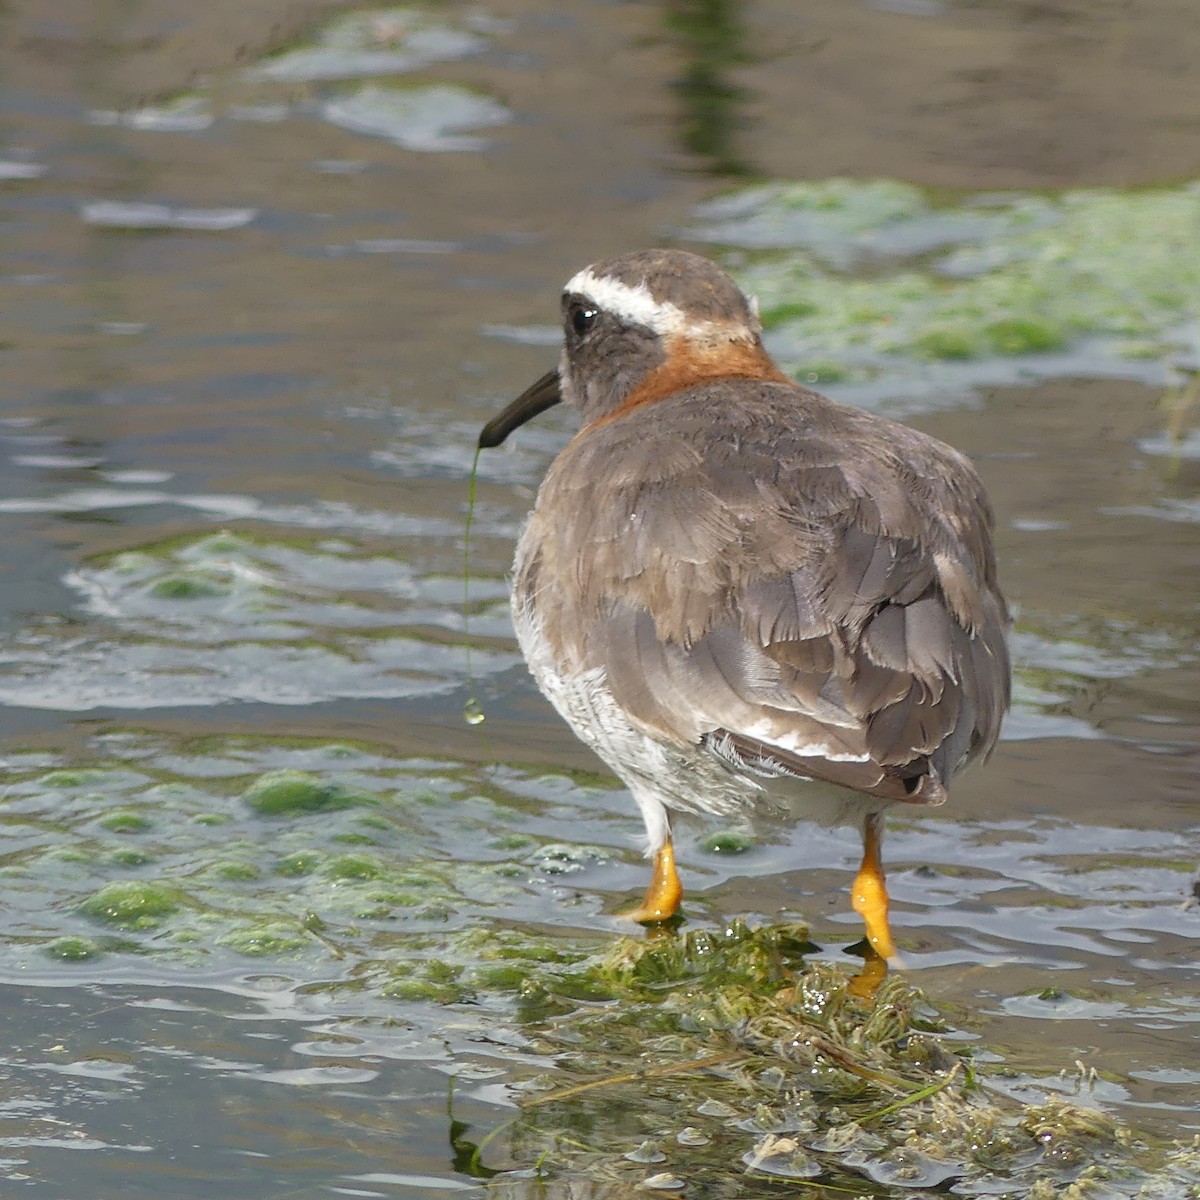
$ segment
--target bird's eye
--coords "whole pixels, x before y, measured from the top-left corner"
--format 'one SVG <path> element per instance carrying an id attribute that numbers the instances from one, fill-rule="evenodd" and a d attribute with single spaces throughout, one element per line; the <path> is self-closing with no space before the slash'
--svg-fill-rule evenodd
<path id="1" fill-rule="evenodd" d="M 584 336 L 591 328 L 598 314 L 597 310 L 585 304 L 577 302 L 571 304 L 568 310 L 568 321 L 575 334 L 580 337 Z"/>

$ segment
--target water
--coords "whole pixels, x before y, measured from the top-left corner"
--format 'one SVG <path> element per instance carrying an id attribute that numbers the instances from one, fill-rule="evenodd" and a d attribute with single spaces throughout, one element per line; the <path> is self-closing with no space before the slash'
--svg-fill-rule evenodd
<path id="1" fill-rule="evenodd" d="M 745 169 L 770 177 L 889 176 L 964 191 L 1164 183 L 1200 176 L 1192 122 L 1197 32 L 1157 6 L 1132 19 L 1057 8 L 1030 19 L 922 7 L 758 4 L 720 10 L 618 6 L 448 5 L 426 20 L 387 10 L 327 35 L 325 4 L 190 5 L 145 1 L 5 10 L 0 140 L 5 342 L 0 368 L 0 796 L 5 1060 L 3 1173 L 14 1196 L 419 1196 L 480 1189 L 478 1164 L 530 1166 L 501 1135 L 472 1163 L 473 1148 L 516 1112 L 510 1084 L 551 1068 L 553 1056 L 513 1007 L 515 982 L 610 944 L 645 878 L 633 805 L 540 701 L 515 651 L 503 597 L 513 537 L 571 416 L 553 412 L 480 463 L 470 614 L 473 686 L 462 649 L 462 543 L 473 440 L 481 423 L 551 363 L 557 286 L 586 261 L 670 236 Z M 997 507 L 1003 579 L 1017 610 L 1018 704 L 991 764 L 963 779 L 946 811 L 894 823 L 886 851 L 899 934 L 914 982 L 1032 1090 L 1081 1061 L 1101 1074 L 1091 1099 L 1154 1134 L 1191 1137 L 1195 1118 L 1199 909 L 1184 909 L 1197 869 L 1196 457 L 1193 410 L 1178 455 L 1159 386 L 1107 378 L 976 389 L 913 420 L 975 457 Z M 845 895 L 858 850 L 851 831 L 764 829 L 736 855 L 703 849 L 703 829 L 686 830 L 679 848 L 692 925 L 802 918 L 833 961 L 860 934 Z M 487 719 L 473 728 L 462 717 L 474 690 Z"/>

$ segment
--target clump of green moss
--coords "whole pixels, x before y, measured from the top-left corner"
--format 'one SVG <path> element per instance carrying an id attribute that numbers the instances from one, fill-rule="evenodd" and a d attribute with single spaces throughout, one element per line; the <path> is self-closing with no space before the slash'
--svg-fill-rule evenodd
<path id="1" fill-rule="evenodd" d="M 51 957 L 67 962 L 84 961 L 95 957 L 102 952 L 100 947 L 93 939 L 77 936 L 63 936 L 54 939 L 45 945 L 44 950 Z"/>
<path id="2" fill-rule="evenodd" d="M 535 845 L 534 839 L 527 834 L 519 833 L 504 832 L 499 834 L 490 840 L 488 844 L 491 848 L 504 851 L 515 851 L 529 849 Z"/>
<path id="3" fill-rule="evenodd" d="M 233 860 L 216 862 L 211 869 L 214 875 L 219 879 L 230 882 L 245 882 L 258 879 L 261 875 L 261 869 L 256 864 Z"/>
<path id="4" fill-rule="evenodd" d="M 159 576 L 148 588 L 149 594 L 158 599 L 171 600 L 192 600 L 225 596 L 231 591 L 228 581 L 214 571 L 195 569 L 179 571 Z"/>
<path id="5" fill-rule="evenodd" d="M 913 348 L 919 356 L 934 359 L 969 359 L 978 355 L 984 347 L 984 342 L 975 329 L 967 322 L 944 321 L 932 324 L 918 333 L 913 340 Z"/>
<path id="6" fill-rule="evenodd" d="M 150 828 L 151 822 L 144 814 L 131 810 L 117 810 L 106 815 L 100 819 L 100 825 L 111 832 L 127 834 L 131 834 L 144 832 Z"/>
<path id="7" fill-rule="evenodd" d="M 804 961 L 810 947 L 803 926 L 777 926 L 753 930 L 738 921 L 722 931 L 622 940 L 598 958 L 563 966 L 557 986 L 542 971 L 535 979 L 546 989 L 575 990 L 605 1003 L 540 1010 L 526 1027 L 558 1068 L 524 1081 L 522 1111 L 512 1124 L 508 1161 L 477 1151 L 475 1166 L 496 1172 L 489 1186 L 505 1200 L 532 1198 L 540 1187 L 587 1179 L 595 1197 L 611 1197 L 686 1186 L 688 1196 L 746 1195 L 753 1181 L 805 1181 L 838 1195 L 895 1196 L 928 1188 L 1010 1196 L 1086 1195 L 1102 1180 L 1109 1196 L 1184 1195 L 1195 1182 L 1185 1149 L 1148 1146 L 1104 1113 L 1056 1094 L 1024 1107 L 991 1087 L 918 990 L 869 964 L 855 977 L 828 963 Z M 531 981 L 505 975 L 496 982 L 528 991 Z"/>
<path id="8" fill-rule="evenodd" d="M 180 904 L 180 896 L 174 889 L 144 881 L 120 881 L 107 884 L 80 904 L 80 911 L 88 917 L 132 930 L 151 929 L 177 910 Z"/>
<path id="9" fill-rule="evenodd" d="M 186 555 L 197 560 L 243 555 L 250 553 L 254 548 L 254 544 L 247 538 L 225 529 L 216 533 L 202 537 L 186 547 Z"/>
<path id="10" fill-rule="evenodd" d="M 393 979 L 383 986 L 382 994 L 391 999 L 405 1001 L 425 1001 L 445 1004 L 468 1001 L 474 997 L 473 989 L 463 978 L 463 965 L 441 961 L 407 962 L 398 968 Z"/>
<path id="11" fill-rule="evenodd" d="M 1061 348 L 1067 341 L 1065 332 L 1059 323 L 1048 317 L 1013 316 L 986 324 L 982 332 L 996 352 L 1009 355 L 1049 352 Z"/>
<path id="12" fill-rule="evenodd" d="M 276 864 L 275 869 L 276 873 L 285 876 L 299 877 L 312 874 L 324 859 L 320 852 L 313 850 L 306 850 L 292 853 L 279 860 Z"/>
<path id="13" fill-rule="evenodd" d="M 326 758 L 342 760 L 362 757 L 362 751 L 355 746 L 343 743 L 332 743 L 323 747 L 322 753 Z"/>
<path id="14" fill-rule="evenodd" d="M 713 831 L 700 841 L 701 848 L 709 853 L 727 855 L 736 855 L 745 853 L 754 848 L 755 840 L 752 835 L 736 830 Z"/>
<path id="15" fill-rule="evenodd" d="M 115 865 L 132 868 L 145 866 L 154 860 L 152 855 L 144 850 L 133 847 L 120 847 L 109 854 L 106 859 Z"/>
<path id="16" fill-rule="evenodd" d="M 894 180 L 775 182 L 745 189 L 701 205 L 689 237 L 742 249 L 733 265 L 740 282 L 758 297 L 774 353 L 803 379 L 881 384 L 903 395 L 915 384 L 963 379 L 962 363 L 971 362 L 970 380 L 1003 382 L 1040 374 L 1046 376 L 1128 374 L 1128 364 L 1188 352 L 1196 334 L 1200 257 L 1193 252 L 1200 220 L 1200 188 L 1195 183 L 1169 188 L 1132 190 L 1086 189 L 1046 196 L 964 197 L 958 205 Z"/>
<path id="17" fill-rule="evenodd" d="M 333 859 L 325 868 L 326 875 L 333 880 L 349 880 L 356 881 L 378 879 L 384 872 L 384 867 L 378 860 L 366 855 L 343 854 Z"/>
<path id="18" fill-rule="evenodd" d="M 87 768 L 77 768 L 75 769 L 56 769 L 42 776 L 38 781 L 41 786 L 50 789 L 72 790 L 87 787 L 93 787 L 109 780 L 109 773 L 97 769 Z"/>
<path id="19" fill-rule="evenodd" d="M 280 921 L 264 921 L 234 930 L 218 938 L 218 944 L 249 957 L 287 956 L 314 946 L 314 938 L 299 924 Z"/>
<path id="20" fill-rule="evenodd" d="M 251 784 L 242 795 L 243 801 L 262 815 L 289 816 L 342 809 L 370 802 L 370 798 L 307 772 L 291 769 L 281 769 L 268 772 Z"/>
<path id="21" fill-rule="evenodd" d="M 147 573 L 157 565 L 155 560 L 151 555 L 138 551 L 129 551 L 119 553 L 109 560 L 110 569 L 119 575 L 134 575 Z"/>
<path id="22" fill-rule="evenodd" d="M 343 845 L 365 846 L 378 844 L 378 839 L 362 832 L 345 831 L 332 836 L 331 841 Z"/>

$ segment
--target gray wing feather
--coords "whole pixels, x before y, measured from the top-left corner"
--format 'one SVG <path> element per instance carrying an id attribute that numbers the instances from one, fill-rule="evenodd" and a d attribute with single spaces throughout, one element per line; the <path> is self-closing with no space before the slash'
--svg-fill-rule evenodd
<path id="1" fill-rule="evenodd" d="M 553 466 L 534 513 L 539 615 L 568 667 L 602 667 L 616 699 L 653 735 L 709 744 L 717 754 L 839 783 L 885 798 L 937 803 L 953 771 L 992 748 L 1008 701 L 1007 612 L 995 578 L 991 513 L 978 478 L 965 457 L 924 434 L 782 385 L 762 384 L 755 404 L 715 383 L 646 407 L 576 440 Z M 670 426 L 684 433 L 666 447 L 656 435 L 670 405 Z"/>

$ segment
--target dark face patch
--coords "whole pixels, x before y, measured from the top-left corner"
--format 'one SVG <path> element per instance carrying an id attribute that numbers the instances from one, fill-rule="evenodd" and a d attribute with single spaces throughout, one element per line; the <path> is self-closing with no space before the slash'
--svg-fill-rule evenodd
<path id="1" fill-rule="evenodd" d="M 661 338 L 650 330 L 624 322 L 619 318 L 598 308 L 589 298 L 574 293 L 563 296 L 564 345 L 560 374 L 564 400 L 579 409 L 584 424 L 591 423 L 616 407 L 648 375 L 666 361 L 666 354 Z"/>
<path id="2" fill-rule="evenodd" d="M 775 378 L 780 376 L 763 351 L 757 335 L 758 322 L 743 294 L 723 271 L 705 258 L 682 251 L 656 249 L 639 251 L 592 265 L 571 280 L 563 297 L 564 347 L 559 369 L 563 400 L 579 409 L 586 425 L 616 412 L 628 402 L 649 401 L 701 379 L 725 376 Z"/>

